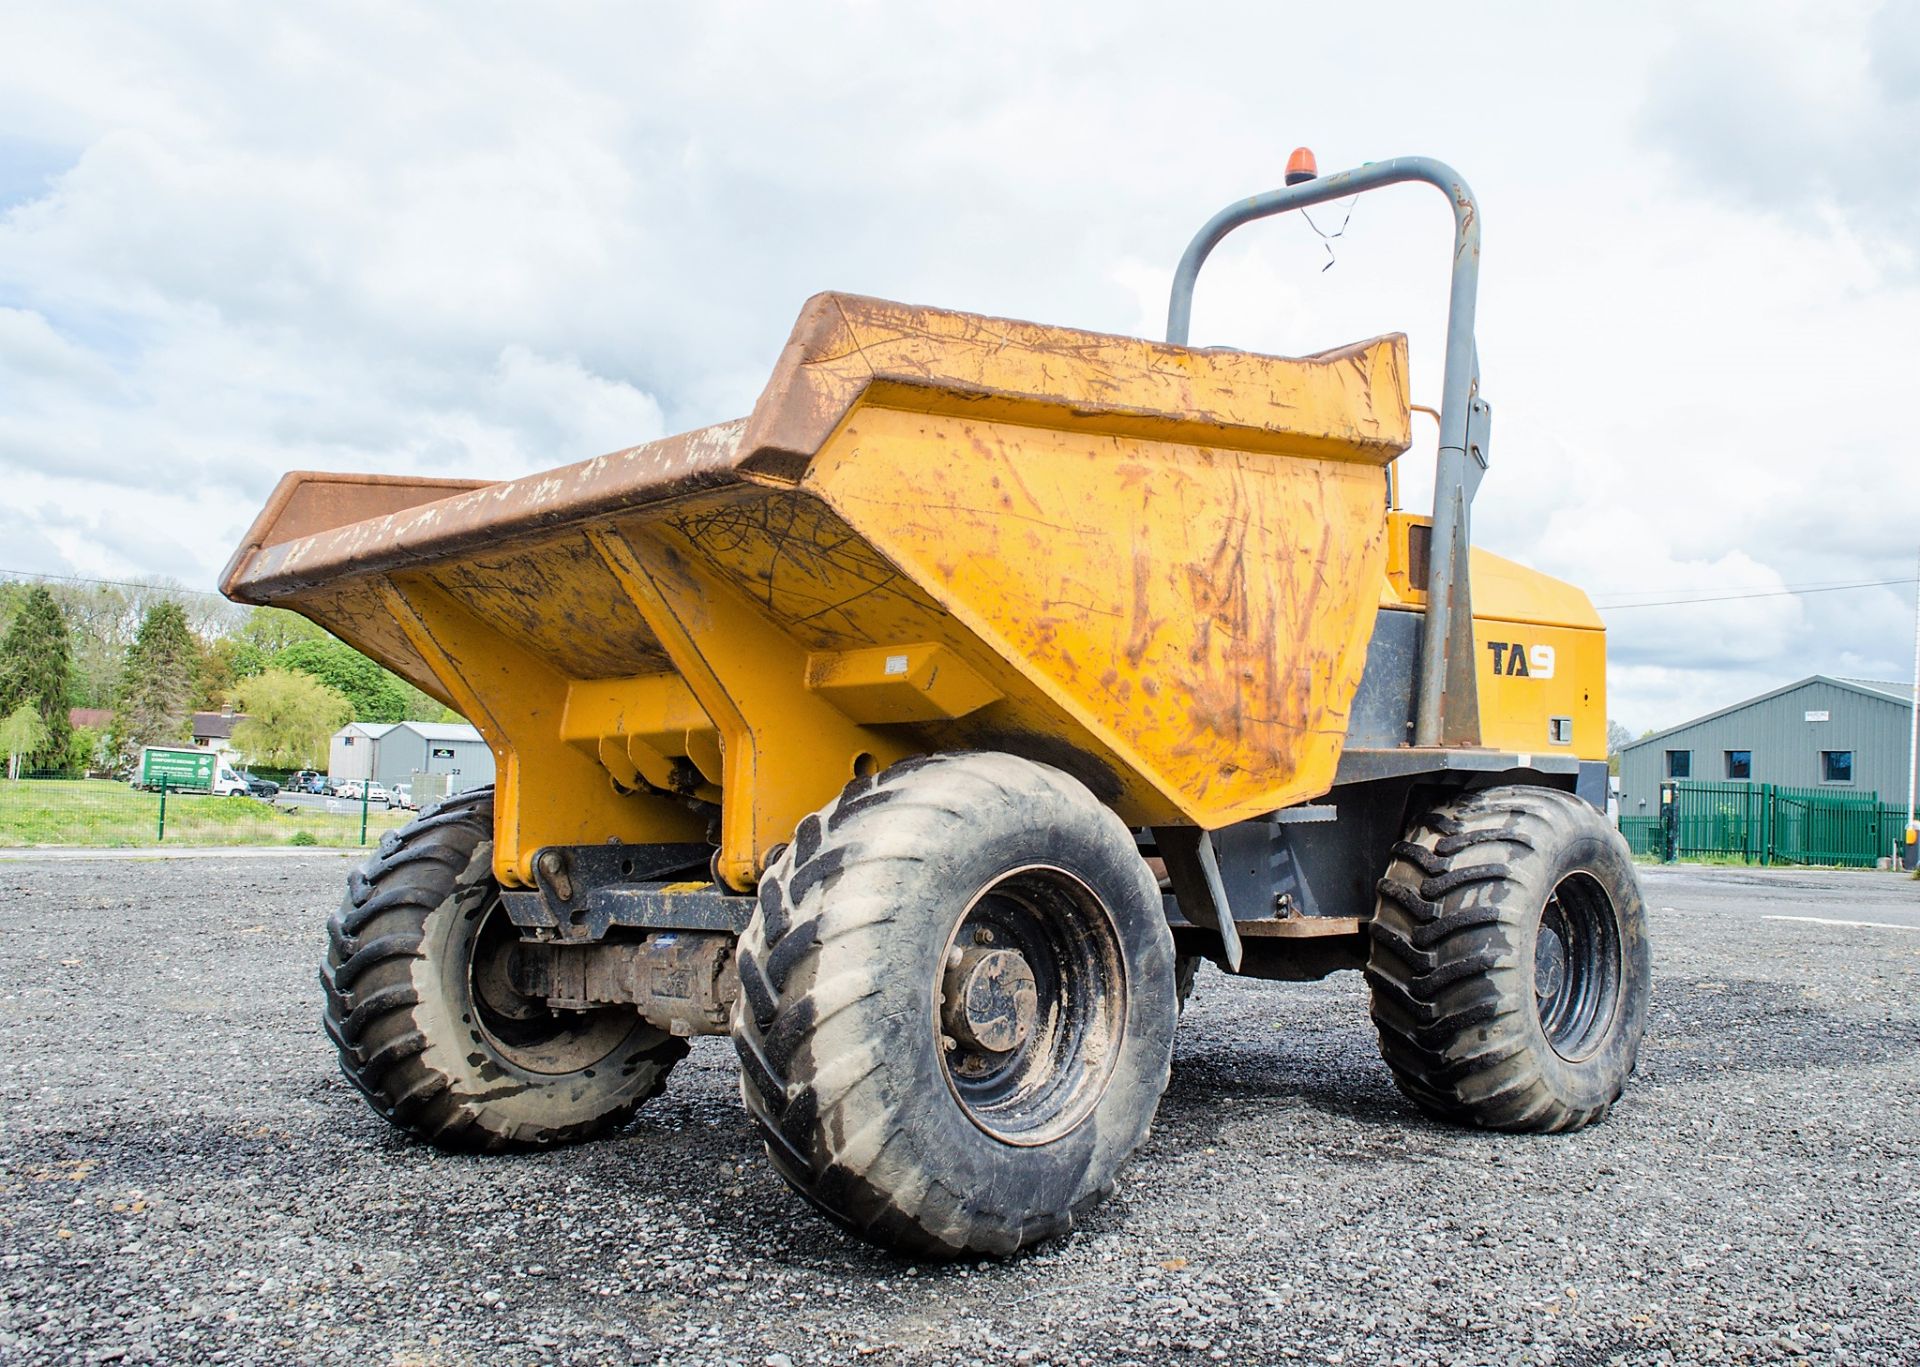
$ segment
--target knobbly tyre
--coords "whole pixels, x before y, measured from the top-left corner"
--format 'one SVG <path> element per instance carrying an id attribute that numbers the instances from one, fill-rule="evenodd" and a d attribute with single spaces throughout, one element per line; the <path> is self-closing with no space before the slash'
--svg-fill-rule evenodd
<path id="1" fill-rule="evenodd" d="M 351 876 L 322 970 L 326 1023 L 347 1076 L 394 1125 L 449 1149 L 493 1152 L 594 1139 L 660 1092 L 693 1034 L 732 1034 L 747 1108 L 779 1173 L 817 1210 L 860 1236 L 923 1256 L 1005 1254 L 1072 1227 L 1145 1137 L 1167 1080 L 1178 1006 L 1202 957 L 1233 973 L 1288 981 L 1363 970 L 1386 1066 L 1413 1103 L 1445 1121 L 1516 1131 L 1574 1129 L 1602 1118 L 1631 1074 L 1646 1017 L 1650 957 L 1628 849 L 1605 819 L 1604 631 L 1582 592 L 1469 546 L 1469 511 L 1489 449 L 1473 333 L 1480 218 L 1467 184 L 1439 162 L 1398 158 L 1320 179 L 1297 156 L 1286 188 L 1238 202 L 1206 224 L 1180 262 L 1165 344 L 826 293 L 808 302 L 751 416 L 506 483 L 297 473 L 283 479 L 224 574 L 229 597 L 299 611 L 471 718 L 496 752 L 498 784 L 432 805 Z M 1248 221 L 1411 181 L 1447 195 L 1456 233 L 1432 516 L 1394 507 L 1393 461 L 1410 445 L 1406 339 L 1397 334 L 1297 360 L 1185 345 L 1193 284 L 1211 247 Z"/>

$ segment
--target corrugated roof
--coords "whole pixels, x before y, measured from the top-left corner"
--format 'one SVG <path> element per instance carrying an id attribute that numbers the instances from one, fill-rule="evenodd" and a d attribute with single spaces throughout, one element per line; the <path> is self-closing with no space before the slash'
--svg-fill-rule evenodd
<path id="1" fill-rule="evenodd" d="M 353 722 L 342 728 L 343 731 L 350 729 L 376 739 L 384 735 L 398 724 L 392 723 L 369 723 Z"/>
<path id="2" fill-rule="evenodd" d="M 1834 680 L 1837 682 L 1884 694 L 1899 702 L 1912 702 L 1916 695 L 1915 685 L 1910 683 L 1844 678 Z"/>
<path id="3" fill-rule="evenodd" d="M 414 731 L 424 739 L 431 741 L 465 741 L 480 742 L 484 740 L 476 728 L 469 724 L 409 721 L 398 724 Z"/>

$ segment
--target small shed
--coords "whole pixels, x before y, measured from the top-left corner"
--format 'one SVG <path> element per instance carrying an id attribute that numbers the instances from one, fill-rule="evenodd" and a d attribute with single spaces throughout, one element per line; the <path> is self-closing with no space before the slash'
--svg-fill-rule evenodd
<path id="1" fill-rule="evenodd" d="M 364 780 L 378 776 L 377 750 L 380 741 L 395 725 L 387 723 L 355 723 L 348 724 L 335 733 L 330 742 L 328 770 L 329 779 L 335 783 L 351 780 Z"/>
<path id="2" fill-rule="evenodd" d="M 375 776 L 390 789 L 398 785 L 408 785 L 421 800 L 453 794 L 493 782 L 495 771 L 494 755 L 478 731 L 469 724 L 408 721 L 396 724 L 380 738 Z"/>

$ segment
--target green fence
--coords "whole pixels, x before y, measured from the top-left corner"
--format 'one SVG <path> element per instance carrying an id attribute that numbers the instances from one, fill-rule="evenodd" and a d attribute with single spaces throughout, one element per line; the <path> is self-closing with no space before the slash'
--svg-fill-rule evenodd
<path id="1" fill-rule="evenodd" d="M 10 780 L 0 775 L 0 848 L 49 846 L 110 847 L 166 845 L 288 845 L 355 846 L 377 841 L 385 830 L 403 823 L 412 813 L 342 799 L 300 798 L 284 794 L 269 802 L 247 797 L 215 797 L 200 793 L 142 791 L 113 779 L 76 779 L 58 775 L 33 775 Z"/>
<path id="2" fill-rule="evenodd" d="M 1633 854 L 1639 857 L 1662 858 L 1664 851 L 1661 823 L 1658 817 L 1623 816 L 1619 820 L 1619 827 Z"/>
<path id="3" fill-rule="evenodd" d="M 1850 794 L 1766 784 L 1673 782 L 1662 786 L 1661 816 L 1621 818 L 1621 830 L 1634 854 L 1661 859 L 1735 859 L 1750 863 L 1868 867 L 1891 853 L 1903 837 L 1906 811 L 1882 803 L 1877 794 Z"/>

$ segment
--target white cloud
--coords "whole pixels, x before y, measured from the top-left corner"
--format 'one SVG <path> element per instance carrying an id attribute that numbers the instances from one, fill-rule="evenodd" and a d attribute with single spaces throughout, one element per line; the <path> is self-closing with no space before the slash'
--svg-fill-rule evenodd
<path id="1" fill-rule="evenodd" d="M 1904 576 L 1912 564 L 1911 468 L 1915 217 L 1910 165 L 1920 58 L 1910 11 L 1891 5 L 1744 7 L 1726 23 L 1645 6 L 1597 20 L 1536 6 L 1473 29 L 1431 5 L 1299 14 L 1250 5 L 1197 24 L 1146 3 L 1081 9 L 994 8 L 915 16 L 893 6 L 578 7 L 564 11 L 61 5 L 15 15 L 0 57 L 0 454 L 10 525 L 0 566 L 210 580 L 266 491 L 287 467 L 514 475 L 745 411 L 806 295 L 828 287 L 1158 336 L 1171 268 L 1190 231 L 1224 201 L 1274 184 L 1294 143 L 1314 142 L 1326 168 L 1409 150 L 1442 155 L 1470 175 L 1487 214 L 1480 345 L 1496 414 L 1494 464 L 1475 515 L 1483 543 L 1602 592 L 1771 586 Z M 1255 226 L 1224 245 L 1199 287 L 1194 341 L 1306 352 L 1398 329 L 1411 334 L 1416 399 L 1436 398 L 1447 258 L 1445 204 L 1411 188 L 1360 201 L 1334 255 L 1297 220 Z M 1615 709 L 1638 729 L 1822 667 L 1905 674 L 1896 591 L 1621 612 L 1613 619 Z M 1404 484 L 1411 501 L 1428 490 L 1432 434 L 1422 425 Z"/>
<path id="2" fill-rule="evenodd" d="M 1920 10 L 1897 0 L 1834 0 L 1830 3 L 1777 6 L 1756 24 L 1752 10 L 1703 8 L 1681 14 L 1673 40 L 1655 67 L 1645 118 L 1647 128 L 1684 174 L 1736 195 L 1747 203 L 1799 221 L 1827 221 L 1865 235 L 1889 263 L 1912 270 L 1920 222 L 1920 185 L 1907 170 L 1920 156 Z"/>
<path id="3" fill-rule="evenodd" d="M 517 344 L 505 348 L 496 361 L 488 395 L 489 408 L 503 425 L 530 431 L 546 430 L 556 463 L 571 453 L 612 450 L 665 435 L 659 403 L 630 385 L 589 373 L 576 360 L 544 358 Z"/>

